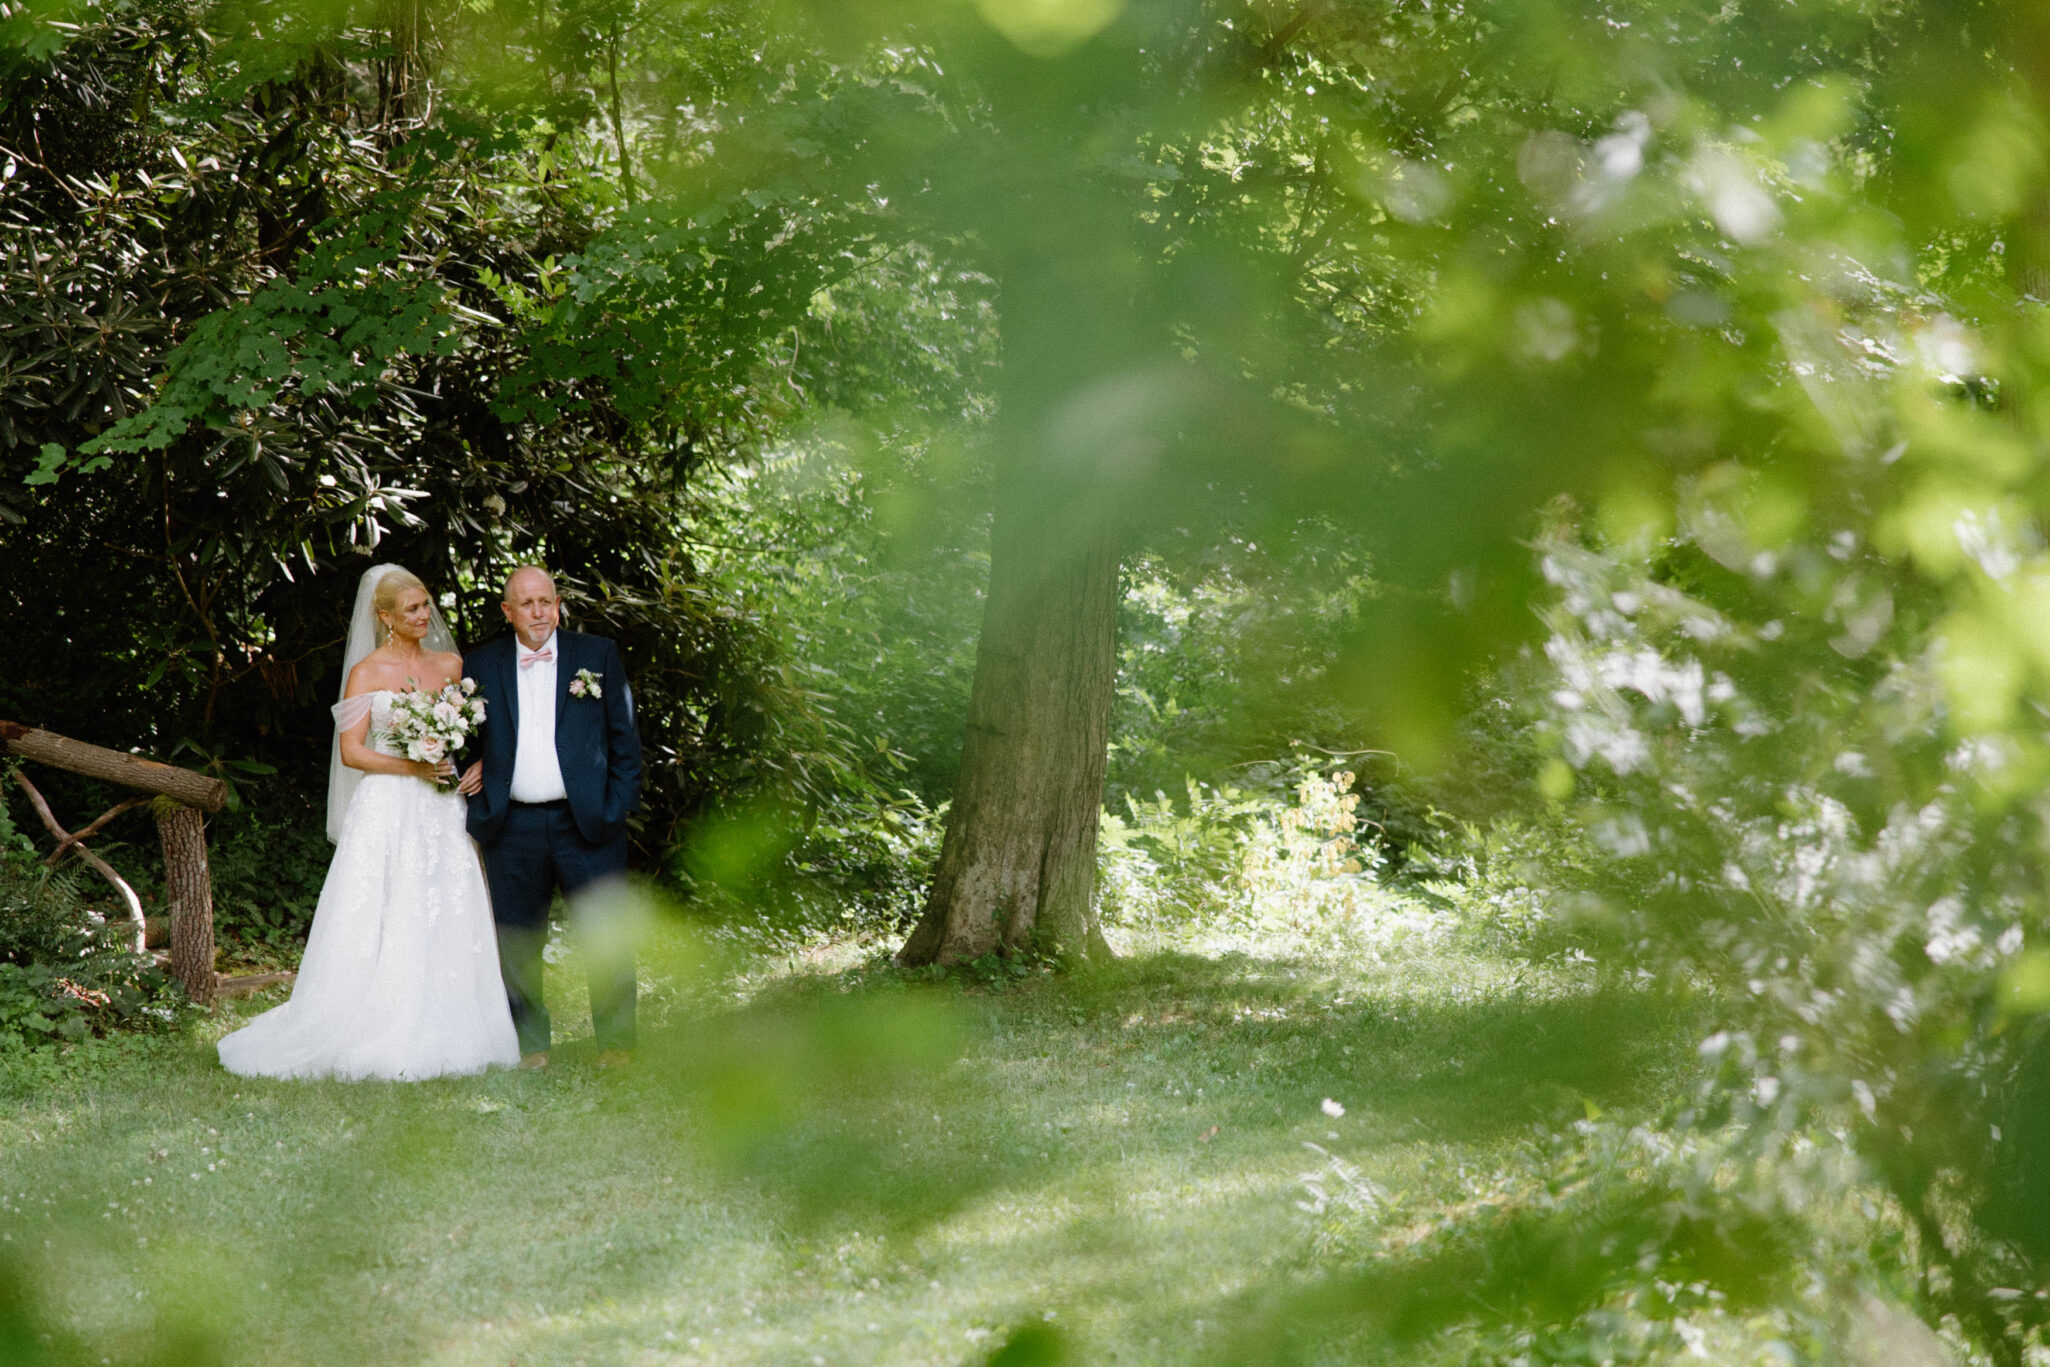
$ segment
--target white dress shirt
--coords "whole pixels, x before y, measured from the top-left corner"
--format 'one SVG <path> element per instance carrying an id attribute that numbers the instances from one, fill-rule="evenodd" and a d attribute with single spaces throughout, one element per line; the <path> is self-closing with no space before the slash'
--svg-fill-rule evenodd
<path id="1" fill-rule="evenodd" d="M 510 798 L 521 803 L 542 803 L 565 799 L 566 793 L 555 742 L 555 713 L 559 659 L 556 634 L 552 633 L 539 652 L 528 650 L 522 641 L 515 640 L 519 717 Z M 556 658 L 523 664 L 530 657 L 544 652 Z"/>

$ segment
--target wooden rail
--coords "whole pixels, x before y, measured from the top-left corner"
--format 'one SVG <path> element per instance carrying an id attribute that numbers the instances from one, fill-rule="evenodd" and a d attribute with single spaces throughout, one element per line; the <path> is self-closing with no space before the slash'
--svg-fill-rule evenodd
<path id="1" fill-rule="evenodd" d="M 10 753 L 65 770 L 166 797 L 205 813 L 218 812 L 226 804 L 227 788 L 221 780 L 195 772 L 0 719 L 0 741 Z"/>
<path id="2" fill-rule="evenodd" d="M 212 1003 L 219 987 L 214 968 L 213 902 L 203 816 L 225 806 L 228 788 L 219 779 L 0 719 L 0 751 L 154 795 L 148 803 L 156 817 L 165 865 L 165 892 L 170 923 L 170 959 L 172 972 L 195 1002 Z M 146 927 L 138 898 L 119 875 L 83 843 L 121 812 L 140 804 L 136 799 L 118 805 L 75 834 L 64 830 L 40 794 L 23 774 L 14 777 L 30 796 L 40 818 L 59 843 L 49 863 L 74 850 L 112 882 L 130 912 L 139 953 L 145 948 Z"/>

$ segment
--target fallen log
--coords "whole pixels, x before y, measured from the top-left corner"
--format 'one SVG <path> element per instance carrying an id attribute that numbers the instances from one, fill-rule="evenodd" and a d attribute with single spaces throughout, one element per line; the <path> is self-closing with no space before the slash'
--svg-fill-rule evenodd
<path id="1" fill-rule="evenodd" d="M 214 992 L 216 999 L 255 993 L 276 985 L 293 983 L 296 979 L 296 971 L 279 971 L 242 976 L 217 975 Z"/>
<path id="2" fill-rule="evenodd" d="M 8 721 L 0 721 L 0 747 L 9 753 L 108 782 L 171 798 L 180 803 L 207 813 L 220 811 L 227 801 L 227 787 L 220 779 Z"/>

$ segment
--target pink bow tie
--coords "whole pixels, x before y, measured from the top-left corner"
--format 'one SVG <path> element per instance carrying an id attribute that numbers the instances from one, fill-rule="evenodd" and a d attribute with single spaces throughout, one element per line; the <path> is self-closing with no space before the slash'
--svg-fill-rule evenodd
<path id="1" fill-rule="evenodd" d="M 522 654 L 519 660 L 519 668 L 524 671 L 538 662 L 551 661 L 555 658 L 552 650 L 544 650 L 528 654 Z"/>

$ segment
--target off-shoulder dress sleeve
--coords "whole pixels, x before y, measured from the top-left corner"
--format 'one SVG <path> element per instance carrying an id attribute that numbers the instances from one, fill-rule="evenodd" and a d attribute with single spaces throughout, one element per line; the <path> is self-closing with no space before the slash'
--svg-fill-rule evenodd
<path id="1" fill-rule="evenodd" d="M 370 714 L 374 700 L 374 692 L 343 699 L 332 708 L 338 732 L 350 731 Z"/>

